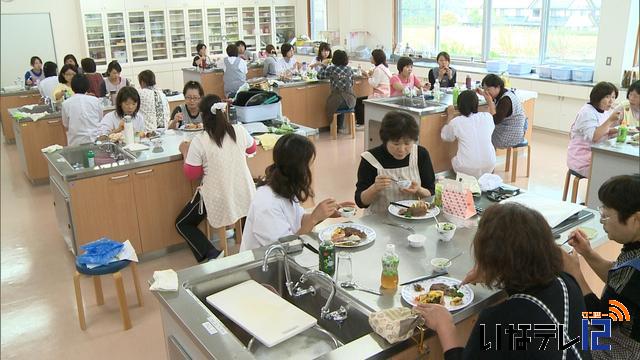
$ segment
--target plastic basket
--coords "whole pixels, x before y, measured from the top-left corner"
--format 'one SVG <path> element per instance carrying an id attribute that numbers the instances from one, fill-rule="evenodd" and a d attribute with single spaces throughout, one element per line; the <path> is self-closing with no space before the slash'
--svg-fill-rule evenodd
<path id="1" fill-rule="evenodd" d="M 581 68 L 576 68 L 572 69 L 571 74 L 571 78 L 573 81 L 590 82 L 593 80 L 593 72 L 594 72 L 593 68 L 587 67 L 579 67 Z"/>
<path id="2" fill-rule="evenodd" d="M 508 66 L 507 62 L 502 60 L 488 60 L 486 63 L 486 68 L 488 72 L 497 73 L 501 73 L 507 70 Z"/>
<path id="3" fill-rule="evenodd" d="M 552 67 L 551 71 L 552 75 L 552 79 L 557 80 L 561 80 L 566 81 L 571 80 L 571 69 L 570 67 L 562 66 L 554 66 L 556 67 Z"/>
<path id="4" fill-rule="evenodd" d="M 537 66 L 537 73 L 540 78 L 549 78 L 549 80 L 552 76 L 551 69 L 553 68 L 549 65 L 541 65 Z"/>
<path id="5" fill-rule="evenodd" d="M 281 103 L 277 101 L 277 103 L 265 105 L 247 106 L 235 106 L 238 121 L 245 123 L 249 123 L 273 119 L 277 118 L 281 113 Z"/>
<path id="6" fill-rule="evenodd" d="M 532 66 L 531 64 L 523 63 L 509 63 L 508 66 L 508 74 L 519 75 L 527 74 L 531 73 Z"/>

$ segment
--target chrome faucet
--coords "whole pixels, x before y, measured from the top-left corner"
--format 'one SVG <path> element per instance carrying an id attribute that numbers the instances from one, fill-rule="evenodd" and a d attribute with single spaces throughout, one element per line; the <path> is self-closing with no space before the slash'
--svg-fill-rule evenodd
<path id="1" fill-rule="evenodd" d="M 299 286 L 306 282 L 309 278 L 316 277 L 323 279 L 331 285 L 331 291 L 326 303 L 321 309 L 320 317 L 323 319 L 336 321 L 340 325 L 348 316 L 347 309 L 342 306 L 337 310 L 330 312 L 330 306 L 336 291 L 337 285 L 330 276 L 325 273 L 318 270 L 309 270 L 301 276 L 298 282 L 294 288 L 294 297 L 298 297 L 308 293 L 315 295 L 315 288 L 312 286 L 306 289 L 299 289 Z"/>
<path id="2" fill-rule="evenodd" d="M 49 106 L 52 112 L 55 112 L 55 104 L 50 97 L 46 97 L 46 95 L 43 99 L 44 104 Z"/>
<path id="3" fill-rule="evenodd" d="M 272 252 L 276 251 L 280 251 L 282 253 L 284 260 L 285 278 L 286 280 L 285 285 L 290 296 L 294 296 L 293 283 L 291 279 L 288 261 L 288 256 L 286 251 L 284 247 L 280 244 L 275 244 L 268 248 L 266 252 L 263 259 L 262 269 L 263 273 L 268 271 L 268 261 L 270 256 Z"/>

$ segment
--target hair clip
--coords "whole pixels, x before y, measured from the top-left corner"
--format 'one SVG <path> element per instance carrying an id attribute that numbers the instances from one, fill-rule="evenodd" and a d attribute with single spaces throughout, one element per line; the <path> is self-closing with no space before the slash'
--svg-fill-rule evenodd
<path id="1" fill-rule="evenodd" d="M 214 114 L 215 114 L 217 110 L 219 110 L 223 112 L 226 112 L 227 107 L 227 103 L 225 102 L 220 102 L 212 105 L 211 109 L 211 113 Z"/>

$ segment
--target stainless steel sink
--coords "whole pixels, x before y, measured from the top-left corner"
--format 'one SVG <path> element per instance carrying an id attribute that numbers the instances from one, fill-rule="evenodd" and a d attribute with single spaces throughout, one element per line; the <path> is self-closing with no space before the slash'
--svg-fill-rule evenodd
<path id="1" fill-rule="evenodd" d="M 116 144 L 110 143 L 105 143 L 101 144 L 89 144 L 73 147 L 68 147 L 61 150 L 60 154 L 71 168 L 78 170 L 84 168 L 87 151 L 92 150 L 95 155 L 95 165 L 98 166 L 106 165 L 115 166 L 127 163 L 130 161 L 135 159 L 135 156 L 117 146 Z"/>
<path id="2" fill-rule="evenodd" d="M 389 98 L 381 101 L 391 104 L 402 106 L 422 109 L 432 107 L 442 107 L 446 106 L 446 105 L 436 101 L 430 100 L 425 100 L 421 97 L 415 97 L 411 98 L 407 97 L 397 97 L 393 98 Z"/>
<path id="3" fill-rule="evenodd" d="M 320 310 L 325 304 L 330 292 L 329 286 L 321 281 L 309 281 L 316 289 L 315 295 L 309 294 L 295 298 L 289 295 L 285 283 L 284 260 L 280 257 L 274 258 L 269 263 L 269 269 L 265 272 L 261 271 L 262 261 L 257 261 L 243 266 L 222 271 L 214 276 L 210 276 L 185 283 L 185 288 L 189 289 L 201 303 L 212 311 L 243 345 L 248 346 L 252 336 L 205 301 L 208 296 L 251 279 L 278 293 L 281 297 L 318 320 L 318 326 L 333 336 L 338 342 L 339 346 L 345 345 L 372 332 L 368 320 L 370 310 L 351 298 L 341 289 L 337 291 L 331 304 L 332 309 L 342 306 L 348 309 L 348 318 L 340 324 L 334 321 L 322 319 L 320 315 Z M 292 281 L 296 282 L 306 270 L 290 260 L 290 271 Z M 304 350 L 298 347 L 294 352 L 304 358 Z M 260 299 L 256 299 L 256 306 L 259 306 Z"/>

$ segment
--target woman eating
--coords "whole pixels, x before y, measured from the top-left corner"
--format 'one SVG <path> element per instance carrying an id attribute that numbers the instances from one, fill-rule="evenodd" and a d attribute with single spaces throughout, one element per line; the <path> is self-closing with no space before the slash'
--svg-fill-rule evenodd
<path id="1" fill-rule="evenodd" d="M 491 288 L 504 289 L 509 296 L 505 301 L 482 310 L 465 346 L 458 335 L 451 313 L 444 306 L 437 304 L 420 304 L 414 309 L 423 316 L 426 326 L 436 331 L 446 359 L 565 359 L 563 351 L 559 350 L 559 340 L 564 344 L 582 335 L 582 312 L 587 311 L 577 281 L 563 270 L 562 249 L 555 243 L 550 227 L 542 214 L 519 204 L 508 203 L 489 206 L 481 217 L 473 242 L 473 251 L 476 265 L 463 282 L 481 283 Z M 560 330 L 560 340 L 557 335 L 545 338 L 529 335 L 526 340 L 526 350 L 514 351 L 510 349 L 514 338 L 510 333 L 509 326 L 526 326 L 529 334 L 533 334 L 535 324 L 547 324 L 554 325 L 558 323 L 566 325 Z M 567 360 L 591 359 L 589 352 L 582 350 L 579 342 L 564 351 Z M 544 352 L 538 349 L 547 341 Z M 520 333 L 521 329 L 515 328 L 515 334 Z M 496 342 L 501 344 L 499 351 Z M 483 345 L 490 347 L 483 350 Z M 501 336 L 496 338 L 497 331 Z"/>
<path id="2" fill-rule="evenodd" d="M 313 198 L 311 164 L 315 158 L 315 146 L 310 140 L 303 136 L 296 134 L 287 134 L 278 139 L 273 150 L 273 164 L 266 169 L 266 178 L 260 183 L 250 207 L 245 226 L 240 251 L 250 250 L 275 243 L 282 237 L 295 234 L 307 234 L 319 223 L 330 217 L 338 217 L 337 208 L 345 206 L 354 206 L 349 202 L 338 204 L 334 199 L 328 198 L 319 203 L 312 212 L 306 214 L 301 205 L 307 200 Z"/>
<path id="3" fill-rule="evenodd" d="M 488 107 L 488 111 L 493 117 L 495 128 L 492 137 L 492 142 L 495 148 L 506 148 L 515 146 L 524 142 L 524 137 L 527 127 L 527 118 L 521 102 L 513 90 L 506 89 L 503 81 L 498 75 L 490 74 L 483 78 L 482 83 L 482 87 L 475 90 L 484 97 Z"/>
<path id="4" fill-rule="evenodd" d="M 591 158 L 591 145 L 604 141 L 610 136 L 617 134 L 617 130 L 614 127 L 620 124 L 622 113 L 618 111 L 610 111 L 614 102 L 618 95 L 618 90 L 614 85 L 608 82 L 599 82 L 592 89 L 590 93 L 590 101 L 580 109 L 571 127 L 570 134 L 570 140 L 567 152 L 567 164 L 568 168 L 584 177 L 588 178 L 590 174 Z"/>
<path id="5" fill-rule="evenodd" d="M 130 86 L 124 86 L 118 93 L 116 97 L 115 110 L 104 116 L 100 122 L 99 133 L 101 135 L 106 135 L 120 132 L 124 130 L 124 116 L 130 116 L 133 124 L 134 131 L 137 132 L 144 131 L 144 120 L 142 116 L 139 112 L 140 106 L 140 97 L 137 90 Z"/>
<path id="6" fill-rule="evenodd" d="M 140 111 L 143 116 L 145 123 L 145 131 L 154 131 L 155 129 L 164 127 L 168 123 L 170 112 L 168 101 L 163 92 L 155 88 L 156 83 L 155 74 L 150 70 L 145 70 L 139 73 L 138 78 L 139 84 L 141 89 L 139 90 L 140 98 Z"/>
<path id="7" fill-rule="evenodd" d="M 125 87 L 130 85 L 129 80 L 121 76 L 122 68 L 117 60 L 113 60 L 108 64 L 107 71 L 107 76 L 105 80 L 106 90 L 106 94 L 118 94 L 119 90 Z"/>
<path id="8" fill-rule="evenodd" d="M 299 70 L 300 64 L 294 58 L 294 50 L 292 45 L 288 43 L 283 43 L 281 47 L 282 58 L 278 59 L 278 74 L 285 73 L 290 73 L 295 70 Z"/>
<path id="9" fill-rule="evenodd" d="M 83 74 L 76 74 L 71 81 L 71 85 L 72 89 L 75 94 L 63 102 L 61 112 L 62 123 L 67 135 L 68 146 L 72 146 L 94 142 L 98 134 L 99 125 L 103 115 L 103 108 L 100 100 L 94 96 L 87 95 L 90 84 L 89 79 Z"/>
<path id="10" fill-rule="evenodd" d="M 101 74 L 96 73 L 96 65 L 95 61 L 91 58 L 83 58 L 81 62 L 84 73 L 90 82 L 90 86 L 88 94 L 100 98 L 106 96 L 106 85 L 104 79 Z"/>
<path id="11" fill-rule="evenodd" d="M 407 199 L 426 198 L 435 192 L 435 175 L 428 151 L 423 147 L 416 144 L 418 139 L 419 129 L 414 119 L 408 113 L 397 111 L 390 111 L 383 118 L 379 133 L 382 144 L 361 154 L 362 158 L 358 170 L 358 177 L 355 194 L 355 203 L 362 208 L 367 208 L 367 213 L 386 213 L 390 202 Z M 399 180 L 408 180 L 412 183 L 407 188 L 400 188 Z"/>
<path id="12" fill-rule="evenodd" d="M 77 66 L 66 64 L 61 68 L 58 78 L 58 85 L 54 88 L 53 93 L 53 98 L 56 102 L 60 102 L 67 98 L 72 96 L 74 93 L 71 87 L 71 82 L 76 73 Z"/>
<path id="13" fill-rule="evenodd" d="M 168 126 L 169 129 L 174 129 L 189 124 L 202 124 L 202 117 L 199 106 L 201 98 L 204 96 L 204 91 L 199 82 L 193 81 L 188 81 L 183 88 L 183 94 L 185 98 L 185 104 L 181 104 L 180 106 L 176 107 L 171 115 L 171 120 Z"/>
<path id="14" fill-rule="evenodd" d="M 623 113 L 623 117 L 626 122 L 628 127 L 633 128 L 638 128 L 640 131 L 640 79 L 630 85 L 628 89 L 627 88 L 626 100 L 621 103 L 614 111 Z"/>
<path id="15" fill-rule="evenodd" d="M 224 71 L 223 76 L 224 90 L 225 96 L 232 99 L 238 91 L 246 82 L 246 78 L 248 71 L 246 62 L 239 57 L 238 47 L 234 44 L 229 44 L 226 49 L 227 57 L 221 59 L 218 66 Z"/>
<path id="16" fill-rule="evenodd" d="M 265 49 L 267 56 L 264 61 L 263 66 L 263 76 L 268 77 L 273 77 L 277 76 L 278 70 L 278 66 L 277 53 L 273 44 L 268 44 Z"/>
<path id="17" fill-rule="evenodd" d="M 54 62 L 46 61 L 43 67 L 44 79 L 41 80 L 38 85 L 38 89 L 42 97 L 49 98 L 53 100 L 53 91 L 58 84 L 58 79 L 57 66 Z"/>
<path id="18" fill-rule="evenodd" d="M 450 55 L 446 52 L 440 52 L 436 58 L 438 64 L 438 68 L 433 68 L 429 71 L 428 78 L 432 88 L 435 84 L 437 80 L 441 88 L 454 87 L 456 83 L 456 70 L 450 67 Z"/>
<path id="19" fill-rule="evenodd" d="M 375 67 L 366 74 L 369 77 L 368 82 L 373 88 L 373 93 L 371 98 L 381 98 L 390 96 L 390 80 L 392 76 L 387 64 L 386 55 L 383 50 L 379 49 L 372 50 L 371 62 Z"/>
<path id="20" fill-rule="evenodd" d="M 310 65 L 310 68 L 314 69 L 319 67 L 323 65 L 330 65 L 332 56 L 332 51 L 330 45 L 325 42 L 321 42 L 318 48 L 318 53 L 314 60 Z"/>
<path id="21" fill-rule="evenodd" d="M 68 64 L 74 67 L 74 71 L 77 73 L 83 73 L 82 68 L 80 67 L 78 62 L 76 58 L 73 54 L 66 54 L 63 60 L 63 62 L 66 66 Z"/>
<path id="22" fill-rule="evenodd" d="M 463 173 L 478 178 L 485 173 L 492 173 L 495 167 L 496 159 L 495 150 L 491 142 L 491 137 L 495 127 L 492 116 L 487 112 L 478 112 L 478 98 L 475 92 L 471 90 L 464 90 L 457 99 L 457 107 L 461 115 L 451 119 L 455 110 L 453 106 L 447 108 L 448 119 L 441 131 L 441 138 L 448 142 L 458 141 L 458 148 L 457 153 L 452 159 L 453 170 L 457 173 Z"/>
<path id="23" fill-rule="evenodd" d="M 413 92 L 415 88 L 424 88 L 424 90 L 428 90 L 431 84 L 427 83 L 423 86 L 418 77 L 413 74 L 413 61 L 408 57 L 401 57 L 397 63 L 398 74 L 392 76 L 390 82 L 391 93 L 390 94 L 391 97 L 402 96 L 405 89 L 408 89 Z"/>
<path id="24" fill-rule="evenodd" d="M 25 73 L 24 77 L 25 85 L 30 86 L 37 85 L 39 81 L 45 78 L 42 68 L 43 64 L 41 59 L 37 56 L 33 56 L 30 60 L 30 64 L 32 68 Z"/>
<path id="25" fill-rule="evenodd" d="M 347 53 L 341 50 L 337 50 L 331 59 L 332 65 L 327 66 L 323 64 L 318 73 L 318 79 L 329 79 L 331 86 L 331 93 L 327 99 L 325 109 L 328 118 L 332 118 L 334 113 L 340 109 L 354 109 L 356 102 L 356 96 L 353 90 L 353 73 L 351 69 L 348 65 L 348 58 Z M 342 133 L 347 131 L 344 122 L 344 114 L 339 114 L 337 121 L 338 131 Z"/>
<path id="26" fill-rule="evenodd" d="M 213 228 L 220 228 L 234 223 L 248 214 L 255 188 L 246 160 L 246 155 L 256 153 L 256 142 L 241 124 L 233 125 L 229 123 L 225 112 L 227 104 L 222 102 L 217 95 L 207 95 L 200 102 L 204 131 L 198 134 L 191 143 L 187 142 L 180 143 L 180 151 L 185 159 L 184 172 L 187 178 L 192 181 L 202 178 L 201 185 L 193 198 L 185 207 L 176 220 L 176 230 L 186 240 L 198 262 L 217 258 L 221 253 L 197 227 L 205 217 Z"/>
<path id="27" fill-rule="evenodd" d="M 247 61 L 251 61 L 253 58 L 253 54 L 251 51 L 247 50 L 247 46 L 245 42 L 241 40 L 234 42 L 238 49 L 238 57 L 239 57 L 243 60 Z"/>
<path id="28" fill-rule="evenodd" d="M 212 63 L 212 62 L 207 52 L 207 47 L 204 43 L 199 43 L 196 47 L 197 54 L 194 58 L 192 64 L 192 66 L 203 68 L 203 69 L 209 67 Z"/>
<path id="29" fill-rule="evenodd" d="M 631 359 L 640 354 L 640 175 L 619 175 L 608 180 L 598 189 L 598 197 L 602 204 L 599 208 L 600 220 L 609 239 L 623 246 L 615 262 L 605 259 L 596 250 L 592 249 L 586 234 L 580 229 L 574 231 L 569 237 L 568 243 L 575 250 L 573 255 L 564 254 L 565 270 L 574 276 L 581 288 L 588 311 L 605 313 L 609 312 L 610 300 L 620 301 L 628 310 L 630 315 L 629 321 L 612 321 L 611 337 L 599 341 L 612 345 L 611 351 L 592 351 L 593 359 L 608 359 L 612 358 Z M 591 290 L 580 269 L 580 262 L 577 254 L 581 255 L 591 269 L 606 285 L 599 299 Z"/>

